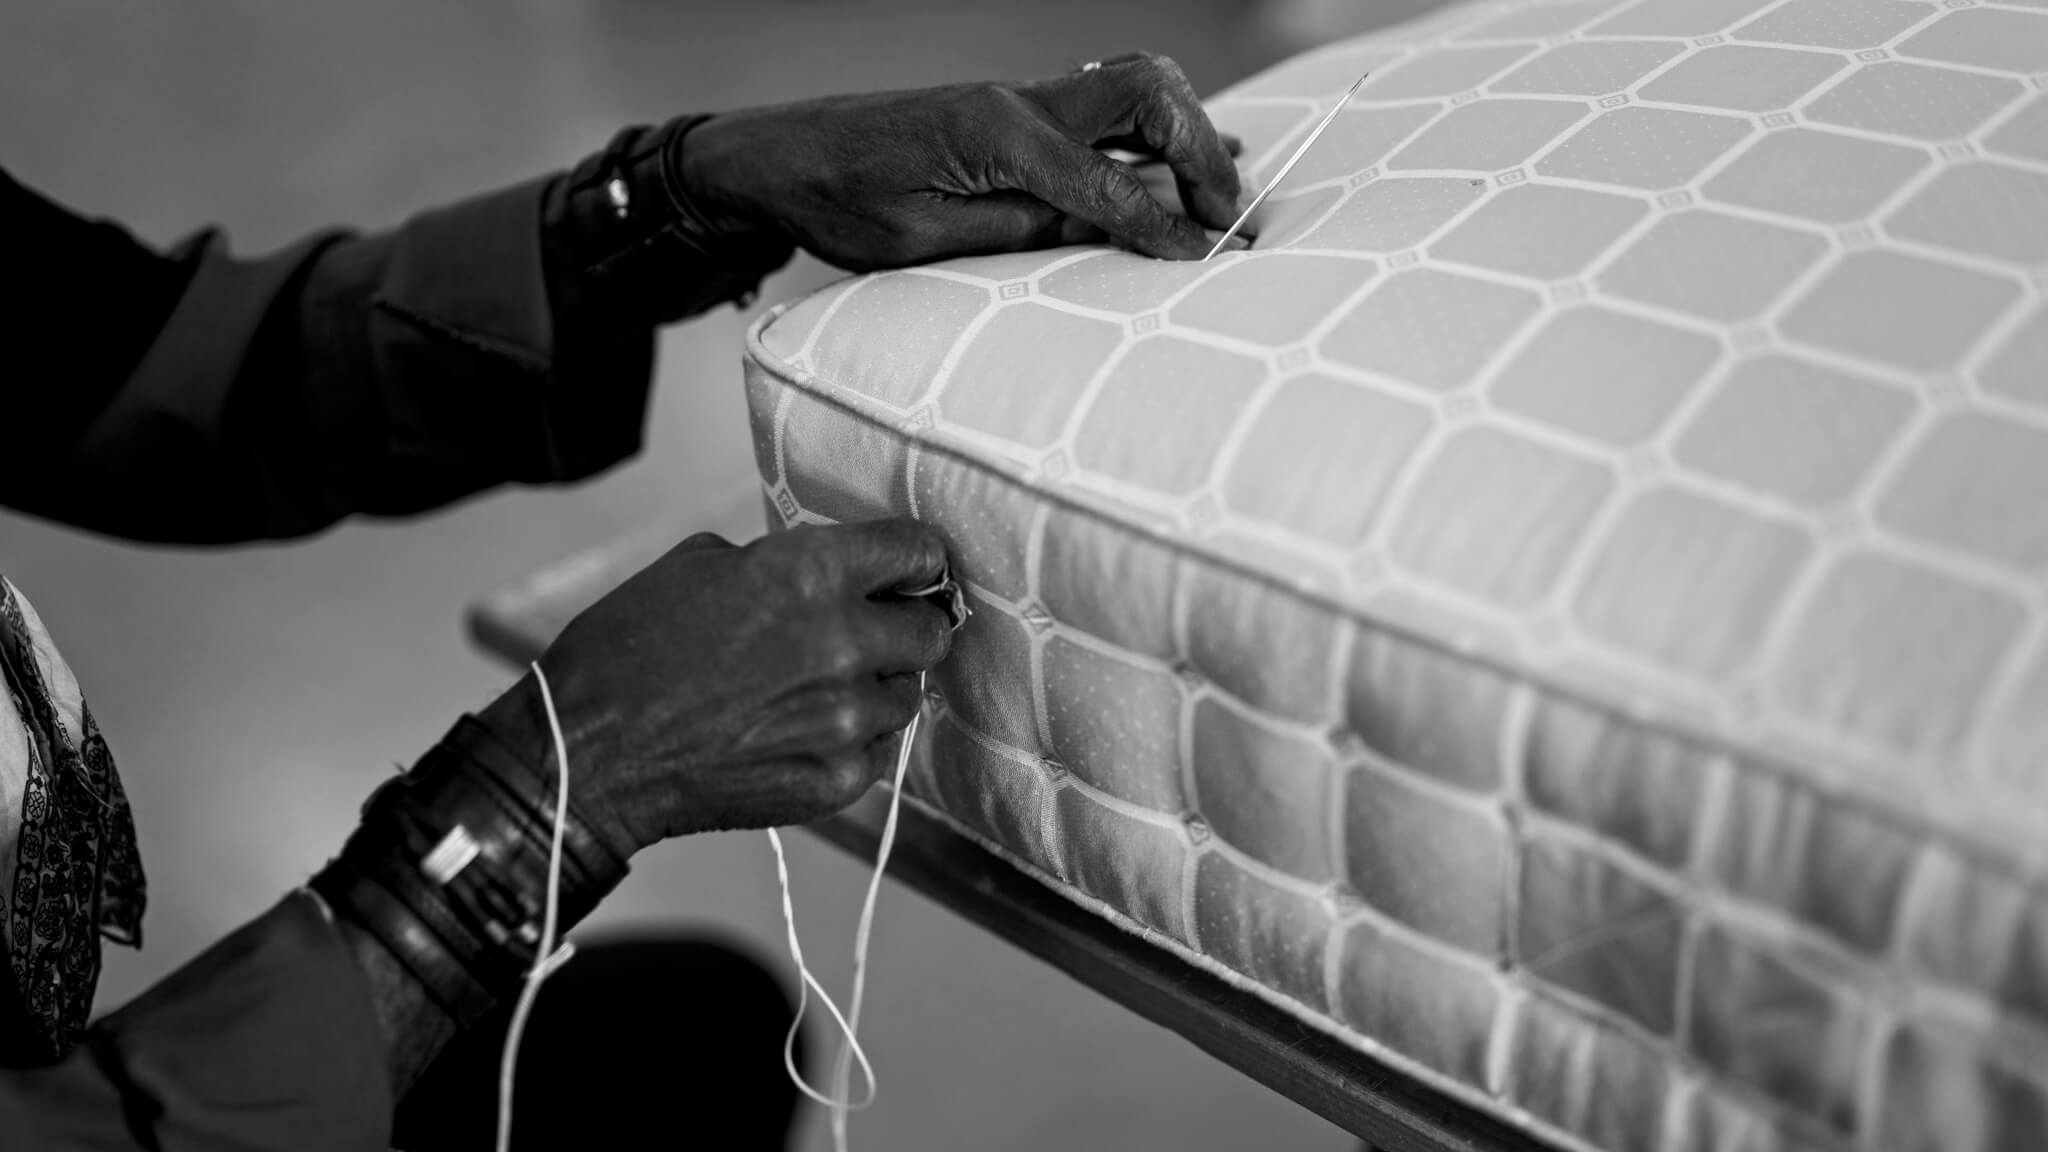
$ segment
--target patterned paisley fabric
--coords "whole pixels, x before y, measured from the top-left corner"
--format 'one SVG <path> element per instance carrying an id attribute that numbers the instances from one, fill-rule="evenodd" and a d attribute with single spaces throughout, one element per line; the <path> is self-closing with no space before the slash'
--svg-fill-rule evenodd
<path id="1" fill-rule="evenodd" d="M 35 1064 L 58 1059 L 86 1028 L 101 964 L 100 937 L 139 947 L 146 894 L 132 816 L 111 756 L 72 675 L 27 601 L 12 584 L 0 577 L 0 665 L 4 665 L 6 692 L 0 703 L 0 937 L 6 943 L 9 962 L 0 994 L 0 1064 Z"/>

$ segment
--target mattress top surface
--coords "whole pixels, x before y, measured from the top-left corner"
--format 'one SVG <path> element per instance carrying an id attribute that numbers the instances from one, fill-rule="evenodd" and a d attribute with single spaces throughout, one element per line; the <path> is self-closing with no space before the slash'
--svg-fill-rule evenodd
<path id="1" fill-rule="evenodd" d="M 2048 856 L 2048 387 L 2048 11 L 2035 4 L 1718 0 L 1459 5 L 1417 23 L 1313 51 L 1215 97 L 1212 118 L 1247 141 L 1246 183 L 1259 188 L 1361 72 L 1373 75 L 1257 216 L 1254 248 L 1204 263 L 1165 263 L 1097 247 L 966 260 L 850 282 L 801 304 L 762 331 L 762 351 L 945 444 L 1308 595 L 1735 748 L 1796 762 L 1835 785 L 1937 812 L 1964 836 Z"/>

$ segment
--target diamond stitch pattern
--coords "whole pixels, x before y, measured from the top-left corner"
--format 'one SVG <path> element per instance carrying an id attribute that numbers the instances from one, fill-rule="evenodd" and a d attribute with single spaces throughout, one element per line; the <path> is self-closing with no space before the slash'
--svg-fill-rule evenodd
<path id="1" fill-rule="evenodd" d="M 746 389 L 761 470 L 778 526 L 910 511 L 946 529 L 975 611 L 945 667 L 912 799 L 1111 921 L 1571 1152 L 1995 1152 L 2048 1143 L 2048 615 L 2048 7 L 2036 0 L 1483 0 L 1287 62 L 1212 99 L 1255 187 L 1361 70 L 1378 72 L 1261 214 L 1258 243 L 1208 263 L 1161 263 L 1098 247 L 966 260 L 846 281 L 765 319 L 749 338 Z"/>
<path id="2" fill-rule="evenodd" d="M 1682 51 L 1679 45 L 1657 41 L 1595 41 L 1559 45 L 1493 83 L 1490 90 L 1500 93 L 1525 93 L 1573 96 L 1599 96 L 1620 92 Z"/>
<path id="3" fill-rule="evenodd" d="M 1880 0 L 1792 0 L 1770 8 L 1757 18 L 1738 26 L 1732 34 L 1737 39 L 1849 50 L 1866 50 L 1887 43 L 1929 16 L 1927 4 Z"/>
<path id="4" fill-rule="evenodd" d="M 1766 314 L 1799 275 L 1825 255 L 1827 243 L 1816 234 L 1707 211 L 1689 211 L 1666 215 L 1610 266 L 1599 280 L 1601 288 L 1612 294 L 1731 324 Z"/>
<path id="5" fill-rule="evenodd" d="M 1561 279 L 1583 270 L 1649 211 L 1640 199 L 1581 189 L 1541 185 L 1521 185 L 1491 199 L 1430 247 L 1430 255 L 1437 260 L 1470 264 L 1541 280 Z"/>
<path id="6" fill-rule="evenodd" d="M 1788 49 L 1730 45 L 1712 48 L 1691 56 L 1641 88 L 1644 100 L 1754 112 L 1789 107 L 1848 63 L 1837 55 Z"/>
<path id="7" fill-rule="evenodd" d="M 1398 272 L 1384 280 L 1339 321 L 1321 343 L 1322 354 L 1337 363 L 1403 380 L 1424 388 L 1449 389 L 1470 383 L 1475 374 L 1540 307 L 1540 297 L 1533 291 L 1479 279 L 1431 267 Z"/>
<path id="8" fill-rule="evenodd" d="M 1822 508 L 1852 498 L 1916 407 L 1907 390 L 1778 353 L 1749 358 L 1733 369 L 1690 421 L 1674 447 L 1678 460 L 1689 468 L 1738 487 L 1784 500 L 1797 507 Z"/>
<path id="9" fill-rule="evenodd" d="M 2019 96 L 2023 90 L 2015 79 L 1927 66 L 1919 63 L 1878 63 L 1855 71 L 1807 105 L 1804 113 L 1815 122 L 1840 125 L 1899 138 L 1935 141 L 1962 139 Z"/>
<path id="10" fill-rule="evenodd" d="M 1622 6 L 1616 14 L 1594 25 L 1588 33 L 1601 36 L 1642 35 L 1673 37 L 1701 37 L 1719 34 L 1753 15 L 1760 5 L 1744 0 L 1639 0 L 1635 3 Z"/>
<path id="11" fill-rule="evenodd" d="M 2038 96 L 1987 138 L 1984 143 L 1990 150 L 2014 157 L 2048 164 L 2048 96 Z"/>
<path id="12" fill-rule="evenodd" d="M 1675 188 L 1685 184 L 1752 131 L 1748 122 L 1733 117 L 1661 108 L 1628 108 L 1607 112 L 1553 150 L 1536 168 L 1541 175 L 1653 190 Z"/>
<path id="13" fill-rule="evenodd" d="M 1556 138 L 1586 113 L 1581 105 L 1562 101 L 1497 99 L 1458 107 L 1429 126 L 1417 139 L 1390 158 L 1388 167 L 1398 169 L 1446 169 L 1485 172 L 1503 171 L 1521 163 Z"/>
<path id="14" fill-rule="evenodd" d="M 1942 172 L 1885 223 L 1889 231 L 1902 239 L 1917 240 L 2019 265 L 2048 265 L 2048 171 L 2032 172 L 1996 163 L 1959 164 Z"/>
<path id="15" fill-rule="evenodd" d="M 1929 162 L 1930 157 L 1919 148 L 1803 127 L 1763 135 L 1706 183 L 1701 191 L 1710 199 L 1775 215 L 1831 223 L 1866 220 Z"/>
<path id="16" fill-rule="evenodd" d="M 1922 373 L 1955 365 L 2019 294 L 2019 286 L 2009 279 L 1902 252 L 1881 250 L 1848 254 L 1783 315 L 1780 327 L 1792 338 L 1882 364 Z"/>
<path id="17" fill-rule="evenodd" d="M 1590 440 L 1622 447 L 1642 443 L 1655 433 L 1721 354 L 1717 342 L 1704 334 L 1606 308 L 1591 306 L 1556 313 L 1495 380 L 1490 396 L 1500 408 Z"/>
<path id="18" fill-rule="evenodd" d="M 1375 75 L 1367 81 L 1362 93 L 1371 101 L 1396 101 L 1455 96 L 1475 88 L 1503 72 L 1533 51 L 1534 45 L 1510 44 L 1494 46 L 1447 48 L 1427 54 L 1409 57 L 1397 65 Z"/>
<path id="19" fill-rule="evenodd" d="M 1468 179 L 1421 178 L 1389 178 L 1366 183 L 1350 193 L 1324 221 L 1300 241 L 1302 248 L 1374 253 L 1392 253 L 1421 243 L 1487 193 Z"/>

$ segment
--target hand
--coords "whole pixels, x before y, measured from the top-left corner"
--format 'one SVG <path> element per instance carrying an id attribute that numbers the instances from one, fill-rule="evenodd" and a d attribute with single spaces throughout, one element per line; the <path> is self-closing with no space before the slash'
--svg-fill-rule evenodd
<path id="1" fill-rule="evenodd" d="M 919 674 L 944 657 L 952 639 L 947 614 L 931 602 L 888 595 L 933 583 L 947 567 L 944 543 L 936 532 L 911 520 L 783 531 L 740 548 L 710 534 L 691 537 L 574 619 L 541 659 L 568 742 L 572 799 L 591 819 L 637 848 L 692 832 L 807 823 L 852 804 L 893 762 L 901 730 L 920 707 Z M 542 757 L 553 747 L 531 676 L 486 709 L 479 718 Z"/>
<path id="2" fill-rule="evenodd" d="M 1099 68 L 1027 84 L 969 84 L 914 91 L 828 98 L 717 116 L 682 136 L 680 168 L 688 195 L 721 233 L 778 232 L 828 262 L 853 271 L 910 265 L 946 258 L 1112 239 L 1153 257 L 1187 259 L 1205 256 L 1219 232 L 1235 221 L 1241 190 L 1230 147 L 1215 129 L 1179 67 L 1164 57 L 1134 53 L 1102 62 Z M 1170 167 L 1189 218 L 1165 210 L 1128 166 L 1102 154 L 1108 147 L 1161 158 Z"/>

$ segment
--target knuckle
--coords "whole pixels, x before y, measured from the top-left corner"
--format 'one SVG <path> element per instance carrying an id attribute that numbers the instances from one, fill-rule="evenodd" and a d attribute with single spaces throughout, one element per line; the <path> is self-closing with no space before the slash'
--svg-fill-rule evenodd
<path id="1" fill-rule="evenodd" d="M 780 558 L 800 549 L 806 536 L 811 530 L 808 526 L 800 525 L 777 532 L 771 532 L 739 547 L 740 554 L 751 562 L 774 563 Z"/>
<path id="2" fill-rule="evenodd" d="M 851 699 L 844 699 L 829 706 L 825 719 L 825 728 L 831 740 L 839 747 L 859 747 L 865 744 L 867 739 L 867 717 L 859 702 Z"/>
<path id="3" fill-rule="evenodd" d="M 718 534 L 713 532 L 706 531 L 694 533 L 682 541 L 681 547 L 690 550 L 700 550 L 730 547 L 730 542 Z"/>
<path id="4" fill-rule="evenodd" d="M 687 571 L 700 573 L 708 555 L 721 554 L 733 551 L 733 546 L 723 538 L 713 533 L 700 532 L 681 540 L 663 554 L 657 564 L 664 571 L 671 574 Z"/>
<path id="5" fill-rule="evenodd" d="M 739 548 L 739 559 L 757 580 L 786 580 L 786 575 L 803 555 L 803 545 L 796 535 L 806 529 L 789 529 L 783 533 L 772 533 Z"/>
<path id="6" fill-rule="evenodd" d="M 840 803 L 849 803 L 865 792 L 875 777 L 873 766 L 868 757 L 860 753 L 852 753 L 835 759 L 829 763 L 828 770 L 831 785 Z"/>
<path id="7" fill-rule="evenodd" d="M 862 671 L 864 660 L 860 647 L 848 631 L 842 628 L 835 628 L 826 631 L 820 640 L 817 655 L 818 664 L 825 675 L 835 681 L 853 680 Z"/>
<path id="8" fill-rule="evenodd" d="M 970 124 L 984 126 L 999 122 L 1014 112 L 1017 98 L 1016 94 L 1007 86 L 992 82 L 981 82 L 970 85 L 960 107 L 967 115 Z"/>
<path id="9" fill-rule="evenodd" d="M 836 576 L 838 568 L 830 549 L 818 546 L 803 547 L 786 565 L 788 581 L 798 596 L 809 603 L 831 599 L 837 583 Z M 813 544 L 823 544 L 822 537 L 816 537 Z"/>
<path id="10" fill-rule="evenodd" d="M 1157 90 L 1176 97 L 1191 89 L 1185 73 L 1177 61 L 1167 55 L 1156 53 L 1145 53 L 1143 61 L 1145 72 L 1152 86 Z"/>
<path id="11" fill-rule="evenodd" d="M 1106 205 L 1114 220 L 1122 227 L 1131 229 L 1144 222 L 1147 217 L 1146 209 L 1150 202 L 1150 196 L 1141 183 L 1126 174 L 1115 174 L 1108 178 L 1107 185 L 1103 190 Z"/>
<path id="12" fill-rule="evenodd" d="M 836 808 L 857 798 L 871 778 L 866 748 L 852 746 L 842 746 L 819 754 L 814 760 L 816 771 L 814 778 L 822 799 L 828 806 Z"/>
<path id="13" fill-rule="evenodd" d="M 1195 120 L 1177 103 L 1168 103 L 1159 115 L 1163 125 L 1164 147 L 1170 159 L 1185 160 L 1193 158 L 1197 150 L 1199 138 L 1195 130 Z"/>

